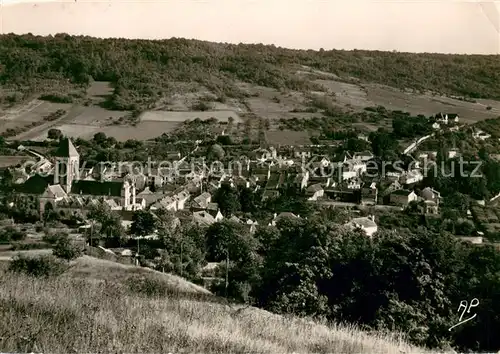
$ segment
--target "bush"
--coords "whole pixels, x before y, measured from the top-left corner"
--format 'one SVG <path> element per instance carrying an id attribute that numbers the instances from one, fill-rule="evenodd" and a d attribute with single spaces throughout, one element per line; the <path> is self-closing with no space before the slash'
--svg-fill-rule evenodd
<path id="1" fill-rule="evenodd" d="M 7 226 L 7 227 L 0 231 L 0 243 L 9 243 L 13 241 L 21 241 L 25 239 L 27 235 L 26 232 L 18 230 L 15 228 L 11 226 Z"/>
<path id="2" fill-rule="evenodd" d="M 54 103 L 71 103 L 73 102 L 73 98 L 63 94 L 55 93 L 53 94 L 45 94 L 39 97 L 40 100 L 43 100 L 48 101 Z"/>
<path id="3" fill-rule="evenodd" d="M 55 140 L 61 138 L 63 134 L 62 134 L 61 130 L 53 128 L 48 131 L 48 138 L 51 139 Z"/>
<path id="4" fill-rule="evenodd" d="M 144 295 L 150 297 L 165 297 L 168 293 L 168 287 L 166 283 L 160 280 L 146 277 L 136 276 L 131 278 L 127 279 L 127 285 L 129 290 L 134 293 Z"/>
<path id="5" fill-rule="evenodd" d="M 43 237 L 42 239 L 43 241 L 52 245 L 56 244 L 61 238 L 67 238 L 69 237 L 67 233 L 58 232 L 54 233 L 47 231 Z"/>
<path id="6" fill-rule="evenodd" d="M 23 273 L 31 276 L 40 277 L 58 276 L 67 270 L 67 266 L 60 261 L 56 258 L 50 255 L 37 257 L 27 257 L 22 255 L 18 255 L 10 262 L 8 270 L 12 272 Z"/>
<path id="7" fill-rule="evenodd" d="M 82 255 L 83 251 L 81 248 L 73 244 L 72 243 L 67 235 L 66 235 L 59 238 L 55 244 L 53 250 L 53 254 L 57 257 L 69 261 L 79 257 Z"/>
<path id="8" fill-rule="evenodd" d="M 46 242 L 26 243 L 14 242 L 16 243 L 12 243 L 11 249 L 12 251 L 31 250 L 42 249 L 46 249 L 50 248 L 50 244 L 46 243 Z"/>

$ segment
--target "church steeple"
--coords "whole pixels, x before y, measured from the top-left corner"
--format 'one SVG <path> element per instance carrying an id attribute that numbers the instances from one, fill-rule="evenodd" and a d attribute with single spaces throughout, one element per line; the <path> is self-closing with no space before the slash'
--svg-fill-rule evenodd
<path id="1" fill-rule="evenodd" d="M 55 154 L 56 157 L 63 158 L 68 158 L 75 157 L 79 158 L 79 155 L 71 140 L 69 138 L 65 138 L 60 141 L 60 142 L 59 146 Z"/>
<path id="2" fill-rule="evenodd" d="M 79 178 L 79 155 L 71 140 L 65 137 L 61 142 L 55 154 L 56 159 L 56 163 L 54 177 L 54 184 L 60 184 L 63 189 L 70 194 L 73 181 L 80 179 Z"/>

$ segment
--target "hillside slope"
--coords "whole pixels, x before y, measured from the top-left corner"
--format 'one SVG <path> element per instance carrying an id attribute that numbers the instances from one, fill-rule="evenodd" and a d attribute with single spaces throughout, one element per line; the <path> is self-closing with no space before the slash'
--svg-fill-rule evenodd
<path id="1" fill-rule="evenodd" d="M 57 353 L 80 352 L 173 352 L 234 353 L 253 352 L 266 353 L 289 352 L 343 353 L 423 353 L 424 351 L 410 346 L 399 340 L 375 335 L 369 335 L 355 329 L 341 326 L 329 327 L 298 319 L 286 318 L 253 308 L 237 308 L 223 304 L 204 290 L 179 278 L 152 271 L 82 256 L 68 273 L 58 278 L 48 279 L 37 279 L 15 274 L 4 274 L 0 279 L 0 334 L 0 351 Z M 203 300 L 195 298 L 201 294 L 205 296 Z"/>

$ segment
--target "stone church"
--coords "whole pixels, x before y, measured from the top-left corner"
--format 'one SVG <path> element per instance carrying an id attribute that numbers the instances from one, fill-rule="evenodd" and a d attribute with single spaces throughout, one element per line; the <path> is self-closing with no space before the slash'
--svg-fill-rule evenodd
<path id="1" fill-rule="evenodd" d="M 112 205 L 112 209 L 127 211 L 140 209 L 142 205 L 136 204 L 136 187 L 132 179 L 124 177 L 108 181 L 97 180 L 90 177 L 81 178 L 80 161 L 80 156 L 70 139 L 63 139 L 55 155 L 55 166 L 52 174 L 44 177 L 36 174 L 24 183 L 23 194 L 38 195 L 40 215 L 44 215 L 45 210 L 50 209 L 67 216 L 84 212 L 92 205 L 102 202 Z"/>

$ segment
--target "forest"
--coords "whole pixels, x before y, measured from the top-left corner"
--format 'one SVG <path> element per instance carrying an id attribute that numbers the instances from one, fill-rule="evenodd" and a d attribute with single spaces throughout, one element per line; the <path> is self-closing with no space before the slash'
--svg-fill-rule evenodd
<path id="1" fill-rule="evenodd" d="M 259 44 L 254 45 L 244 44 L 235 45 L 174 38 L 166 40 L 154 40 L 101 39 L 63 34 L 44 37 L 40 36 L 7 34 L 0 37 L 0 83 L 7 88 L 12 89 L 12 93 L 2 98 L 6 102 L 16 101 L 36 92 L 54 92 L 64 96 L 68 83 L 75 86 L 88 84 L 90 80 L 112 82 L 115 87 L 114 95 L 109 99 L 108 107 L 119 109 L 145 109 L 151 107 L 158 97 L 178 89 L 177 82 L 196 82 L 204 85 L 223 99 L 227 97 L 240 97 L 244 94 L 234 82 L 241 81 L 284 90 L 301 90 L 320 89 L 313 84 L 294 75 L 301 65 L 335 74 L 346 80 L 357 80 L 382 84 L 402 89 L 433 92 L 467 98 L 500 98 L 500 63 L 497 56 L 426 54 L 418 54 L 374 51 L 312 50 L 294 50 Z M 61 97 L 60 101 L 67 101 L 68 97 Z"/>

